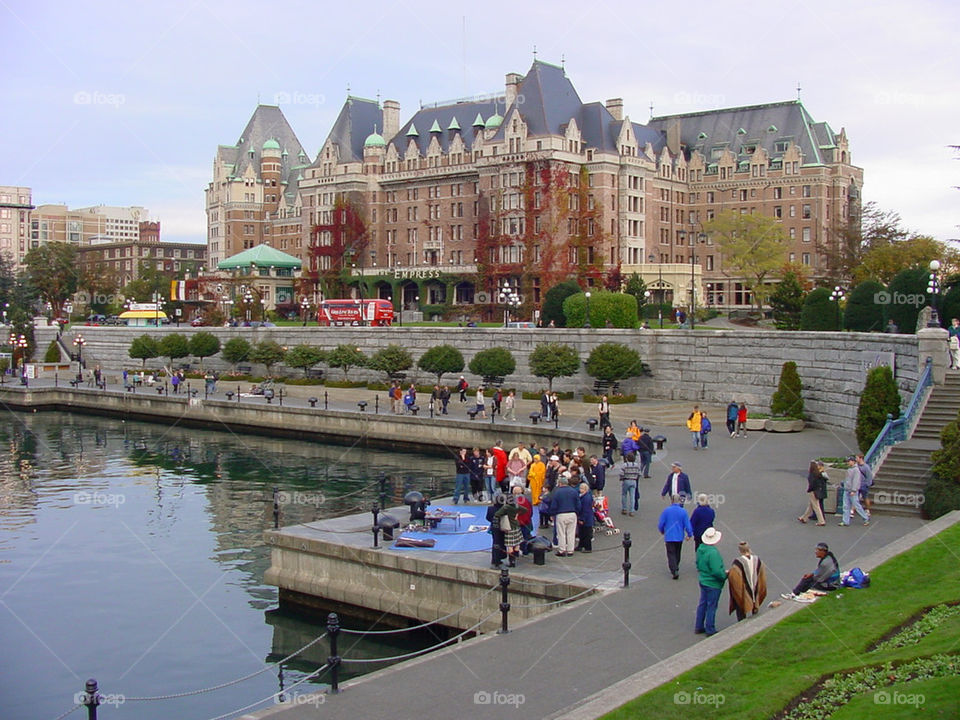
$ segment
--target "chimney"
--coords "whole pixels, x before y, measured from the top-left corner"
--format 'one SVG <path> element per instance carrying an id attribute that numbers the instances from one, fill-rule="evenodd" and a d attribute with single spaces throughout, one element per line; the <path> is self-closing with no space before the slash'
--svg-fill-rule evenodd
<path id="1" fill-rule="evenodd" d="M 398 133 L 400 124 L 400 105 L 398 101 L 392 100 L 385 100 L 383 104 L 382 115 L 383 113 L 383 137 L 388 141 Z"/>
<path id="2" fill-rule="evenodd" d="M 623 121 L 623 98 L 614 98 L 606 100 L 606 107 L 616 121 Z"/>
<path id="3" fill-rule="evenodd" d="M 678 119 L 672 122 L 667 128 L 666 133 L 666 142 L 668 150 L 674 155 L 678 155 L 680 153 L 681 145 L 680 141 L 681 137 L 681 121 Z"/>
<path id="4" fill-rule="evenodd" d="M 506 75 L 505 96 L 505 108 L 509 108 L 516 100 L 518 95 L 518 87 L 522 79 L 522 76 L 516 73 L 509 73 Z"/>

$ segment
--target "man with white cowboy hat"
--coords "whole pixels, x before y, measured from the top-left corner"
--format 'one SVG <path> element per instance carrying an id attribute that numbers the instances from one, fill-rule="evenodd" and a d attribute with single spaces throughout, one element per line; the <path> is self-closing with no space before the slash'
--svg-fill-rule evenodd
<path id="1" fill-rule="evenodd" d="M 699 574 L 700 598 L 696 613 L 695 633 L 711 636 L 717 632 L 715 625 L 715 617 L 721 592 L 727 577 L 724 562 L 716 545 L 721 541 L 722 533 L 714 527 L 709 527 L 704 531 L 701 544 L 696 551 L 696 566 Z"/>

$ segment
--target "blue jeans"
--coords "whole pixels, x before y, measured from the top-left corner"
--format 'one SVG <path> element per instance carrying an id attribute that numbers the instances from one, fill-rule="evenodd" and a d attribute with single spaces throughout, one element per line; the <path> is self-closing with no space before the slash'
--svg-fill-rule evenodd
<path id="1" fill-rule="evenodd" d="M 700 432 L 700 441 L 701 447 L 706 448 L 708 447 L 708 433 L 704 432 Z"/>
<path id="2" fill-rule="evenodd" d="M 621 482 L 621 511 L 633 512 L 635 495 L 637 488 L 637 482 L 634 480 L 625 480 Z"/>
<path id="3" fill-rule="evenodd" d="M 457 473 L 455 477 L 455 488 L 453 496 L 453 500 L 454 504 L 458 504 L 461 493 L 465 503 L 469 501 L 469 474 L 461 474 Z"/>
<path id="4" fill-rule="evenodd" d="M 484 478 L 485 487 L 488 499 L 492 499 L 494 492 L 494 488 L 496 481 L 495 476 L 491 475 L 485 475 Z"/>
<path id="5" fill-rule="evenodd" d="M 845 526 L 850 523 L 853 509 L 866 521 L 870 518 L 862 507 L 858 493 L 844 490 L 843 497 L 843 510 L 842 521 Z"/>
<path id="6" fill-rule="evenodd" d="M 717 631 L 715 625 L 715 617 L 722 588 L 714 588 L 705 586 L 700 583 L 700 598 L 696 613 L 695 631 L 704 631 L 707 635 L 714 635 Z"/>
<path id="7" fill-rule="evenodd" d="M 639 451 L 639 460 L 642 477 L 650 477 L 650 468 L 652 457 L 650 452 L 646 451 Z"/>
<path id="8" fill-rule="evenodd" d="M 700 438 L 701 436 L 699 431 L 691 431 L 691 435 L 692 443 L 694 448 L 698 448 L 700 444 Z"/>

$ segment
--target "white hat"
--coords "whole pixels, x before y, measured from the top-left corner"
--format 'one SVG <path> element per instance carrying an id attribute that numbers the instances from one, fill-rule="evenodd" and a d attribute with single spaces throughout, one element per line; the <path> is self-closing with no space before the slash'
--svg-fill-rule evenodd
<path id="1" fill-rule="evenodd" d="M 549 459 L 551 461 L 558 461 L 560 460 L 559 456 L 555 455 L 551 455 Z"/>
<path id="2" fill-rule="evenodd" d="M 701 538 L 703 543 L 709 545 L 716 545 L 721 539 L 722 533 L 715 528 L 711 527 L 705 530 Z"/>

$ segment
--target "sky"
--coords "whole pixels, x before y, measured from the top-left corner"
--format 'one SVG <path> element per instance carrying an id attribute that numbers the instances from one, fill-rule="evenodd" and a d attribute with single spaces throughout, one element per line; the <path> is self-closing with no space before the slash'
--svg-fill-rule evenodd
<path id="1" fill-rule="evenodd" d="M 900 214 L 907 229 L 942 239 L 960 238 L 960 156 L 948 146 L 960 144 L 960 48 L 954 32 L 960 22 L 960 2 L 751 2 L 619 3 L 612 0 L 460 3 L 420 2 L 306 3 L 197 0 L 156 3 L 0 0 L 0 185 L 31 186 L 34 204 L 145 206 L 160 223 L 165 241 L 205 241 L 204 188 L 211 178 L 217 144 L 235 144 L 258 102 L 280 106 L 312 160 L 323 143 L 347 95 L 399 100 L 402 123 L 421 103 L 502 91 L 506 72 L 526 73 L 534 58 L 564 66 L 584 102 L 623 97 L 625 113 L 638 122 L 660 115 L 796 99 L 798 82 L 802 101 L 814 119 L 848 131 L 853 162 L 865 169 L 864 199 Z"/>

